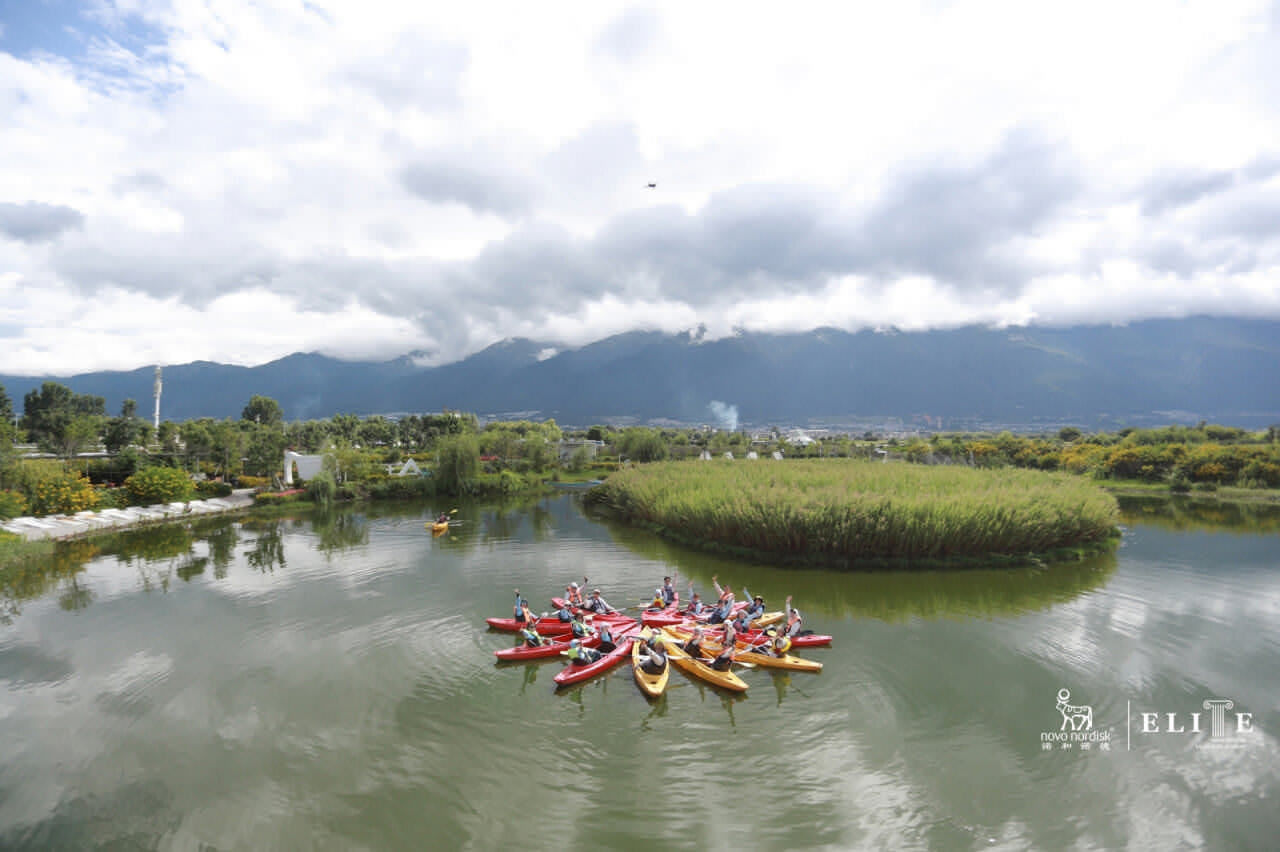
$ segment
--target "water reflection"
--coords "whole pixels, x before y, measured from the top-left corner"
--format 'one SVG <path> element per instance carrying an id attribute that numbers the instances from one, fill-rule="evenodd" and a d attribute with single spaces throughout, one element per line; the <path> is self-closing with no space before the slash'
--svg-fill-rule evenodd
<path id="1" fill-rule="evenodd" d="M 312 518 L 312 527 L 319 540 L 318 546 L 321 551 L 330 554 L 368 545 L 369 527 L 366 518 L 354 511 L 337 511 L 330 509 L 317 509 Z"/>
<path id="2" fill-rule="evenodd" d="M 1118 556 L 1113 550 L 1080 561 L 1059 563 L 1048 566 L 990 570 L 845 572 L 826 570 L 783 569 L 764 563 L 749 563 L 682 547 L 651 534 L 606 521 L 612 539 L 632 551 L 662 562 L 662 573 L 678 573 L 681 594 L 687 596 L 687 583 L 692 580 L 703 598 L 714 597 L 713 576 L 721 584 L 764 596 L 768 610 L 781 610 L 788 594 L 802 613 L 838 617 L 871 617 L 895 623 L 915 618 L 963 618 L 1021 614 L 1066 602 L 1106 585 L 1118 566 Z"/>
<path id="3" fill-rule="evenodd" d="M 1144 524 L 1172 530 L 1230 531 L 1239 533 L 1269 535 L 1280 533 L 1280 505 L 1258 502 L 1236 503 L 1186 496 L 1170 497 L 1122 496 L 1118 498 L 1122 522 L 1126 524 Z"/>
<path id="4" fill-rule="evenodd" d="M 1280 538 L 1207 529 L 1171 530 L 1138 522 L 1109 560 L 1037 571 L 868 575 L 788 570 L 686 554 L 661 542 L 626 546 L 563 499 L 516 508 L 459 504 L 465 524 L 443 544 L 422 528 L 442 507 L 360 507 L 332 520 L 332 539 L 305 520 L 222 521 L 155 548 L 130 538 L 126 557 L 98 538 L 37 571 L 7 572 L 0 580 L 12 616 L 0 635 L 0 848 L 363 849 L 492 849 L 514 837 L 550 837 L 631 852 L 655 848 L 1220 848 L 1270 848 L 1280 828 L 1279 730 Z M 648 595 L 665 572 L 707 589 L 712 575 L 763 594 L 776 606 L 792 591 L 809 627 L 835 636 L 832 648 L 801 651 L 825 663 L 819 676 L 759 668 L 742 672 L 749 694 L 726 693 L 674 671 L 666 695 L 646 701 L 625 665 L 566 691 L 553 686 L 564 659 L 495 666 L 490 652 L 515 638 L 485 630 L 483 616 L 506 613 L 512 587 L 556 591 L 586 569 L 611 598 Z M 1172 735 L 1131 752 L 1042 754 L 1039 734 L 1061 724 L 1053 700 L 1064 686 L 1122 739 L 1127 707 L 1184 712 L 1222 696 L 1254 715 L 1258 735 L 1235 755 L 1198 750 Z M 753 777 L 785 779 L 769 789 L 769 806 L 727 810 L 713 797 L 689 795 L 706 783 L 709 753 L 718 767 L 750 767 Z M 171 595 L 146 595 L 176 574 Z"/>
<path id="5" fill-rule="evenodd" d="M 249 522 L 244 523 L 244 529 L 256 533 L 245 553 L 247 563 L 261 573 L 273 573 L 276 567 L 285 568 L 286 564 L 283 529 L 284 520 Z"/>

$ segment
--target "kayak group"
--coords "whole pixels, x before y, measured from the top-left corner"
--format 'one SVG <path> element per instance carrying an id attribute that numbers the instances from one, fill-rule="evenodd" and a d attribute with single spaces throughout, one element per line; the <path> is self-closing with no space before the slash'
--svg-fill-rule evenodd
<path id="1" fill-rule="evenodd" d="M 730 586 L 721 586 L 714 575 L 715 603 L 704 602 L 689 583 L 689 598 L 683 607 L 672 577 L 667 576 L 650 601 L 627 609 L 640 610 L 638 619 L 612 607 L 595 587 L 587 592 L 588 579 L 566 585 L 564 597 L 551 597 L 552 612 L 535 613 L 517 588 L 511 616 L 485 619 L 490 628 L 519 635 L 519 645 L 493 652 L 499 661 L 506 662 L 565 657 L 568 663 L 554 678 L 557 688 L 587 680 L 630 659 L 635 681 L 645 695 L 655 698 L 665 692 L 671 665 L 718 687 L 735 692 L 747 691 L 748 685 L 734 669 L 761 667 L 820 672 L 823 664 L 792 655 L 793 649 L 830 645 L 833 637 L 802 628 L 802 618 L 788 596 L 784 611 L 766 611 L 764 598 L 743 588 L 743 599 L 737 600 Z"/>

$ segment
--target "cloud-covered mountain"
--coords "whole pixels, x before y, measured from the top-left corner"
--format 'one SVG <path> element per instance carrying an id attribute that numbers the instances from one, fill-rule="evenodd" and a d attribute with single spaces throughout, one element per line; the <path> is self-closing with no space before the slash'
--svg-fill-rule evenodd
<path id="1" fill-rule="evenodd" d="M 1052 428 L 1066 423 L 1102 429 L 1200 420 L 1256 428 L 1280 421 L 1280 321 L 1196 318 L 1069 328 L 967 328 L 926 332 L 821 330 L 791 334 L 746 333 L 711 341 L 696 333 L 632 332 L 567 351 L 529 340 L 506 340 L 460 362 L 423 368 L 412 354 L 387 362 L 354 362 L 301 353 L 251 369 L 201 362 L 165 367 L 161 418 L 236 417 L 254 393 L 277 399 L 289 420 L 324 419 L 338 413 L 438 412 L 446 408 L 502 417 L 555 418 L 562 426 L 673 421 L 724 425 L 846 425 L 866 428 L 899 422 L 927 429 L 960 429 L 981 427 Z M 153 368 L 52 378 L 80 393 L 102 395 L 113 414 L 131 397 L 144 415 L 152 411 Z M 17 410 L 24 395 L 47 377 L 0 377 Z"/>

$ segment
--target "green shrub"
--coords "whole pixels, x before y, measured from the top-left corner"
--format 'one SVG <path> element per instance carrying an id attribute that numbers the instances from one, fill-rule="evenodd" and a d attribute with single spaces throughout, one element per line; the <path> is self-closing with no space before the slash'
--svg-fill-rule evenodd
<path id="1" fill-rule="evenodd" d="M 240 488 L 264 489 L 270 485 L 270 479 L 266 477 L 262 477 L 249 475 L 243 475 L 238 478 L 238 484 Z"/>
<path id="2" fill-rule="evenodd" d="M 307 489 L 310 499 L 318 505 L 327 506 L 332 504 L 337 488 L 337 483 L 330 471 L 320 471 L 309 483 Z"/>
<path id="3" fill-rule="evenodd" d="M 205 480 L 195 483 L 195 489 L 196 493 L 205 498 L 217 498 L 229 496 L 233 490 L 229 483 L 211 480 Z"/>

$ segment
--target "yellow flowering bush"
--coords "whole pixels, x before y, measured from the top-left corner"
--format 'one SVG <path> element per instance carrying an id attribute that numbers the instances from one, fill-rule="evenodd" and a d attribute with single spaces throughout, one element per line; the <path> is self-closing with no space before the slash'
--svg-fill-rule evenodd
<path id="1" fill-rule="evenodd" d="M 43 476 L 33 485 L 30 509 L 34 515 L 71 514 L 81 511 L 95 509 L 97 505 L 97 495 L 90 481 L 78 473 L 65 470 Z"/>

